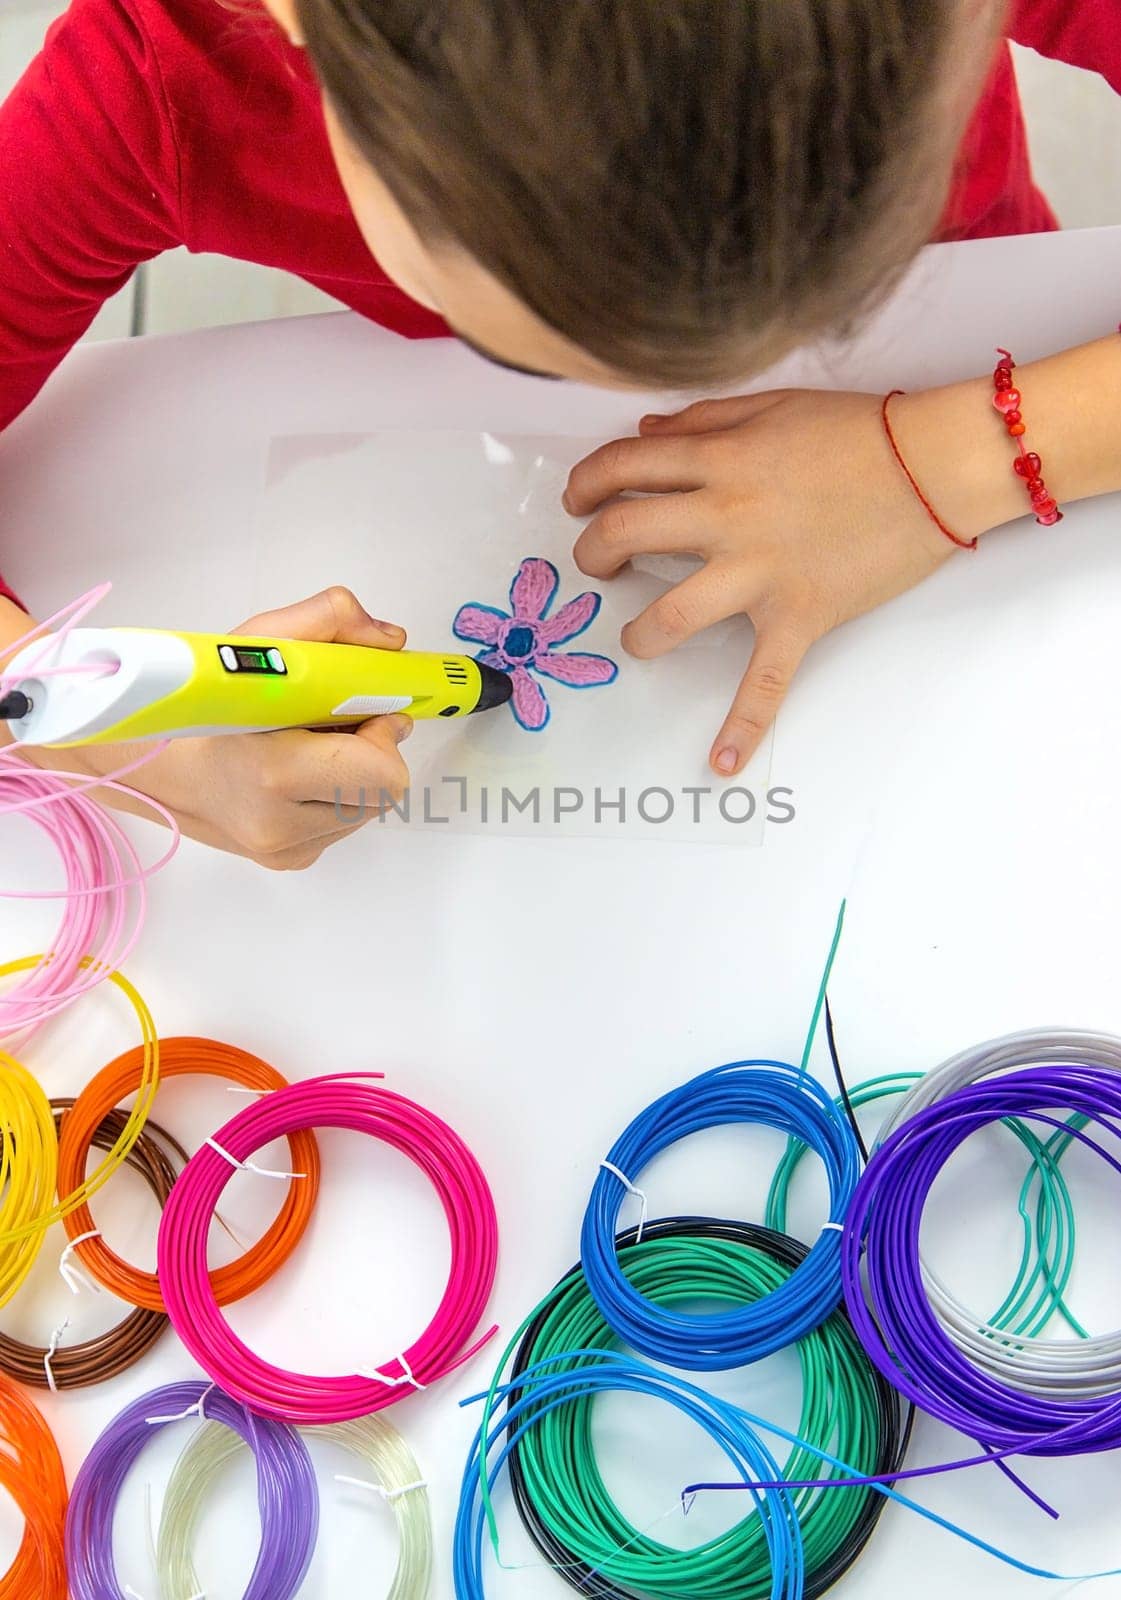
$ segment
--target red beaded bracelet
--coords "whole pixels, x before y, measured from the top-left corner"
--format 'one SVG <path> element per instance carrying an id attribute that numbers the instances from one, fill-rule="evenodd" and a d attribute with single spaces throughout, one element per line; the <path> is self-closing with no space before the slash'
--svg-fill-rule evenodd
<path id="1" fill-rule="evenodd" d="M 891 449 L 912 490 L 930 518 L 947 539 L 959 548 L 976 551 L 978 544 L 977 538 L 966 541 L 945 524 L 917 482 L 901 452 L 890 421 L 889 411 L 891 400 L 906 393 L 901 390 L 893 390 L 884 397 L 881 410 L 881 418 L 885 434 Z"/>
<path id="2" fill-rule="evenodd" d="M 1001 415 L 1010 436 L 1016 440 L 1019 453 L 1013 464 L 1016 474 L 1024 480 L 1038 524 L 1051 527 L 1063 519 L 1063 513 L 1049 492 L 1042 476 L 1042 461 L 1037 453 L 1028 451 L 1024 443 L 1026 428 L 1021 410 L 1022 394 L 1014 385 L 1012 374 L 1015 363 L 1009 351 L 998 347 L 997 354 L 1001 358 L 993 373 L 994 406 Z"/>

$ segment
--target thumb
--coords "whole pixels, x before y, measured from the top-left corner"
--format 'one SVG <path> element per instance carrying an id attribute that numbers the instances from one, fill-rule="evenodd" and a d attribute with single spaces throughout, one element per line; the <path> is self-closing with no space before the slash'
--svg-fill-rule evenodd
<path id="1" fill-rule="evenodd" d="M 333 643 L 342 643 L 389 649 L 400 649 L 406 641 L 405 631 L 397 625 L 376 619 L 368 613 L 351 590 L 341 586 L 332 586 L 309 598 L 288 606 L 254 616 L 235 629 L 235 633 Z"/>
<path id="2" fill-rule="evenodd" d="M 355 731 L 355 735 L 389 756 L 398 746 L 410 737 L 414 726 L 413 720 L 402 712 L 373 718 L 357 727 Z"/>
<path id="3" fill-rule="evenodd" d="M 746 672 L 728 715 L 712 747 L 710 762 L 715 772 L 726 777 L 739 773 L 757 749 L 772 725 L 792 680 L 808 649 L 810 641 L 796 636 L 760 632 Z"/>
<path id="4" fill-rule="evenodd" d="M 691 435 L 726 430 L 751 420 L 786 397 L 786 391 L 769 391 L 763 393 L 718 399 L 706 399 L 695 402 L 678 412 L 669 414 L 650 413 L 640 418 L 639 431 L 642 436 Z"/>
<path id="5" fill-rule="evenodd" d="M 382 789 L 400 801 L 409 787 L 409 769 L 398 747 L 407 740 L 413 731 L 413 721 L 407 716 L 399 713 L 372 719 L 358 726 L 355 732 L 355 739 L 379 755 L 379 782 Z"/>

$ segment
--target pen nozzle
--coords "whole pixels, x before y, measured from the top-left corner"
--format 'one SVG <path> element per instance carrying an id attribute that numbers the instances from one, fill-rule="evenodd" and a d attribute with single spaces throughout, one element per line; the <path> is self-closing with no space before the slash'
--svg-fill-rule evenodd
<path id="1" fill-rule="evenodd" d="M 480 696 L 474 711 L 479 712 L 494 708 L 506 703 L 511 699 L 513 692 L 513 681 L 510 675 L 500 670 L 482 663 L 478 663 L 482 684 Z"/>

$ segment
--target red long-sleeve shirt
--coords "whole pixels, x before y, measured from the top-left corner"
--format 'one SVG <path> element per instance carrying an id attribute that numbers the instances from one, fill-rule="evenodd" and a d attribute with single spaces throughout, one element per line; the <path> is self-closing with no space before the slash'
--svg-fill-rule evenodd
<path id="1" fill-rule="evenodd" d="M 411 337 L 445 333 L 442 320 L 412 302 L 386 278 L 364 245 L 347 205 L 328 150 L 316 87 L 303 52 L 290 47 L 271 23 L 224 8 L 215 0 L 76 0 L 52 29 L 45 48 L 0 110 L 0 428 L 26 406 L 105 301 L 141 262 L 177 245 L 288 269 L 362 313 Z M 1024 129 L 1009 53 L 1002 48 L 963 147 L 940 237 L 961 238 L 1051 229 L 1055 220 L 1031 179 Z M 1121 89 L 1121 0 L 1017 0 L 1010 35 L 1044 54 L 1098 70 Z"/>
<path id="2" fill-rule="evenodd" d="M 0 109 L 0 429 L 28 404 L 107 298 L 123 286 L 137 265 L 177 245 L 288 269 L 370 318 L 411 337 L 446 333 L 442 320 L 419 306 L 388 280 L 366 248 L 349 209 L 328 149 L 317 90 L 304 53 L 291 47 L 268 21 L 226 9 L 215 0 L 76 0 L 50 31 L 45 48 Z M 1055 218 L 1032 182 L 1024 127 L 1009 51 L 1002 47 L 964 142 L 939 237 L 954 239 L 1051 229 Z M 1095 69 L 1121 90 L 1121 0 L 1016 0 L 1009 35 L 1051 57 Z"/>

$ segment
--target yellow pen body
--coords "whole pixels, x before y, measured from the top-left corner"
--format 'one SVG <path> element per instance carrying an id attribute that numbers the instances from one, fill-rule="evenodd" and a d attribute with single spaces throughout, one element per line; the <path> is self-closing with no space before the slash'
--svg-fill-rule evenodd
<path id="1" fill-rule="evenodd" d="M 397 652 L 344 644 L 137 629 L 78 629 L 61 639 L 57 658 L 43 655 L 43 640 L 28 647 L 7 669 L 9 679 L 25 661 L 28 676 L 20 685 L 33 706 L 28 716 L 10 725 L 19 741 L 61 747 L 167 737 L 355 724 L 374 716 L 401 711 L 414 718 L 458 718 L 505 702 L 511 691 L 508 677 L 463 655 L 405 651 Z M 45 663 L 48 669 L 37 680 L 34 666 Z"/>

